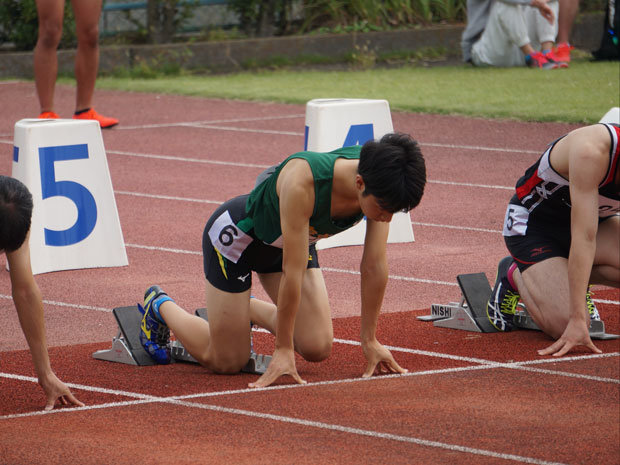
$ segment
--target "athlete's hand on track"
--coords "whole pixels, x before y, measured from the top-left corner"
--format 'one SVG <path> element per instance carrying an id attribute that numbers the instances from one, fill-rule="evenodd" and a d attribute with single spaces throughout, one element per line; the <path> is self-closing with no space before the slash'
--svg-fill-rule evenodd
<path id="1" fill-rule="evenodd" d="M 587 325 L 584 322 L 570 319 L 568 324 L 563 334 L 555 343 L 548 347 L 538 351 L 539 355 L 549 355 L 551 354 L 556 357 L 562 356 L 575 347 L 584 345 L 594 353 L 602 353 L 602 351 L 595 346 L 590 337 Z"/>
<path id="2" fill-rule="evenodd" d="M 299 384 L 307 384 L 298 374 L 295 364 L 294 351 L 290 349 L 276 349 L 273 354 L 272 358 L 265 373 L 255 382 L 249 384 L 248 386 L 252 388 L 259 388 L 269 386 L 281 376 L 288 375 L 292 377 Z"/>
<path id="3" fill-rule="evenodd" d="M 375 339 L 372 341 L 362 344 L 362 348 L 365 356 L 368 361 L 366 369 L 362 376 L 363 378 L 367 378 L 373 376 L 373 374 L 381 374 L 398 373 L 402 374 L 408 372 L 408 370 L 401 367 L 394 359 L 389 350 L 388 350 Z"/>
<path id="4" fill-rule="evenodd" d="M 53 409 L 57 400 L 60 400 L 61 405 L 68 405 L 73 404 L 82 407 L 85 405 L 74 397 L 67 386 L 63 382 L 58 379 L 54 373 L 50 373 L 50 374 L 40 379 L 39 382 L 45 393 L 46 397 L 46 403 L 45 410 L 48 411 Z"/>

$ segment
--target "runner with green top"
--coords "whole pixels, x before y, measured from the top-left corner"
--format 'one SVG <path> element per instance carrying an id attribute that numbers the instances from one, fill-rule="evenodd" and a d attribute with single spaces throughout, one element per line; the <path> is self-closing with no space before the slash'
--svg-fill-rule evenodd
<path id="1" fill-rule="evenodd" d="M 325 283 L 319 265 L 315 244 L 317 240 L 348 229 L 366 217 L 366 232 L 361 267 L 361 344 L 367 363 L 363 376 L 371 376 L 376 372 L 406 372 L 376 339 L 376 329 L 388 276 L 386 246 L 390 220 L 395 212 L 411 210 L 420 203 L 426 181 L 425 163 L 417 142 L 403 134 L 387 134 L 379 141 L 370 141 L 361 146 L 347 147 L 327 153 L 302 152 L 292 155 L 260 178 L 252 193 L 227 201 L 216 210 L 206 224 L 203 239 L 203 249 L 208 322 L 183 310 L 159 286 L 152 286 L 145 294 L 141 338 L 144 347 L 159 364 L 170 362 L 169 335 L 170 329 L 189 353 L 204 366 L 217 373 L 236 373 L 247 363 L 251 349 L 250 322 L 275 334 L 275 350 L 267 371 L 249 387 L 266 387 L 283 375 L 290 375 L 298 383 L 305 383 L 296 370 L 294 350 L 308 361 L 323 361 L 330 355 L 333 341 L 331 314 Z M 256 272 L 263 287 L 273 303 L 251 298 L 252 272 Z"/>

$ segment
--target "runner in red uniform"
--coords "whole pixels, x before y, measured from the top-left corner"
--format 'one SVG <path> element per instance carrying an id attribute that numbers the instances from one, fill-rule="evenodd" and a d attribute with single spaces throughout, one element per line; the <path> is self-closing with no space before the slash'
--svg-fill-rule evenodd
<path id="1" fill-rule="evenodd" d="M 496 281 L 487 310 L 490 320 L 497 329 L 507 331 L 512 330 L 512 319 L 517 303 L 521 299 L 535 322 L 542 330 L 558 341 L 547 348 L 539 351 L 540 355 L 563 355 L 576 346 L 584 345 L 594 352 L 601 352 L 591 341 L 588 330 L 589 318 L 598 318 L 598 313 L 589 297 L 588 286 L 594 283 L 620 288 L 620 128 L 614 124 L 597 124 L 575 130 L 552 143 L 540 158 L 517 182 L 516 191 L 508 206 L 504 223 L 503 234 L 511 256 L 500 261 Z"/>

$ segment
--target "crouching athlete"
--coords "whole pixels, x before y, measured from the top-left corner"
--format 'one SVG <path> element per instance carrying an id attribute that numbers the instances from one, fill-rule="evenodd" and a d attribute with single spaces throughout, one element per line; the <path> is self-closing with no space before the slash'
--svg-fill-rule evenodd
<path id="1" fill-rule="evenodd" d="M 542 156 L 517 182 L 515 194 L 509 203 L 504 222 L 503 234 L 510 256 L 500 260 L 494 289 L 487 308 L 490 320 L 498 330 L 508 331 L 514 328 L 513 319 L 518 301 L 522 300 L 537 326 L 556 341 L 547 348 L 539 350 L 539 354 L 561 356 L 577 346 L 583 345 L 593 352 L 601 352 L 591 341 L 588 328 L 591 319 L 598 319 L 599 315 L 590 294 L 589 285 L 594 284 L 620 288 L 620 130 L 617 124 L 598 124 L 577 129 L 550 144 Z"/>
<path id="2" fill-rule="evenodd" d="M 348 229 L 366 217 L 366 230 L 361 268 L 361 344 L 367 363 L 363 376 L 368 377 L 378 372 L 406 373 L 376 337 L 376 327 L 388 278 L 386 247 L 390 221 L 395 212 L 408 212 L 420 203 L 426 181 L 425 163 L 417 142 L 403 134 L 387 134 L 378 141 L 370 141 L 361 146 L 346 147 L 327 153 L 301 152 L 289 156 L 247 195 L 236 197 L 220 206 L 207 221 L 203 236 L 203 249 L 208 322 L 183 310 L 158 286 L 151 286 L 145 293 L 141 338 L 145 348 L 158 363 L 170 363 L 169 336 L 170 329 L 189 353 L 204 366 L 217 373 L 236 373 L 247 363 L 251 349 L 251 322 L 275 334 L 275 349 L 267 371 L 249 387 L 266 387 L 283 375 L 289 375 L 298 383 L 304 383 L 296 369 L 294 350 L 308 361 L 323 361 L 330 355 L 333 341 L 331 314 L 325 283 L 318 261 L 315 241 Z M 251 298 L 252 272 L 256 272 L 261 284 L 273 303 Z"/>

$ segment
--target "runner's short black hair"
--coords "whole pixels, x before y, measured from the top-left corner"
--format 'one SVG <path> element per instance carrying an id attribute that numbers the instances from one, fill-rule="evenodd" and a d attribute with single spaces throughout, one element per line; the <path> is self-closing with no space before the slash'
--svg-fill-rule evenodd
<path id="1" fill-rule="evenodd" d="M 388 133 L 378 141 L 369 141 L 364 144 L 361 150 L 358 171 L 366 185 L 363 195 L 373 195 L 382 209 L 392 213 L 401 211 L 406 212 L 416 207 L 421 200 L 426 182 L 426 175 L 425 162 L 418 143 L 407 134 L 397 133 Z"/>
<path id="2" fill-rule="evenodd" d="M 24 242 L 31 225 L 31 221 L 33 205 L 32 195 L 26 186 L 18 180 L 10 177 L 0 175 L 0 250 L 7 252 L 11 252 L 20 248 Z"/>

